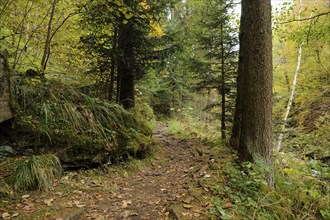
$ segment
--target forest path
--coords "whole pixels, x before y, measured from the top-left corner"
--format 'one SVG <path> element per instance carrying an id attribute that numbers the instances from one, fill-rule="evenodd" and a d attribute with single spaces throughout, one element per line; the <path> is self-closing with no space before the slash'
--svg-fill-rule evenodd
<path id="1" fill-rule="evenodd" d="M 51 219 L 55 220 L 74 219 L 119 219 L 139 220 L 148 219 L 152 220 L 171 219 L 210 219 L 209 211 L 212 205 L 210 188 L 217 182 L 221 181 L 217 171 L 221 166 L 221 160 L 216 159 L 212 148 L 195 139 L 181 139 L 166 133 L 164 126 L 154 134 L 160 147 L 152 158 L 147 159 L 142 162 L 132 162 L 131 166 L 139 166 L 130 171 L 121 167 L 114 168 L 110 167 L 106 172 L 99 170 L 76 172 L 71 172 L 54 184 L 54 191 L 46 193 L 34 192 L 18 201 L 6 210 L 10 215 L 19 214 L 15 219 Z"/>

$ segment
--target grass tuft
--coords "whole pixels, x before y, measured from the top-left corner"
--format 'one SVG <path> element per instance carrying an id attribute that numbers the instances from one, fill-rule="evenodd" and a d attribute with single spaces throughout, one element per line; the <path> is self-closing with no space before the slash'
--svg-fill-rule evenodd
<path id="1" fill-rule="evenodd" d="M 18 160 L 15 164 L 16 168 L 14 172 L 10 176 L 6 178 L 6 182 L 13 187 L 14 191 L 25 191 L 34 189 L 38 188 L 41 190 L 50 190 L 52 186 L 53 181 L 57 178 L 61 177 L 62 171 L 61 163 L 57 157 L 53 155 L 42 155 L 40 156 L 31 156 L 23 160 Z"/>

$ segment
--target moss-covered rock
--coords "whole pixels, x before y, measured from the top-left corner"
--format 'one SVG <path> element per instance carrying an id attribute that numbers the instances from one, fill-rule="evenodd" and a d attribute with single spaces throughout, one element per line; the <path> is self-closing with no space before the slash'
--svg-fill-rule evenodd
<path id="1" fill-rule="evenodd" d="M 13 113 L 11 107 L 10 85 L 10 73 L 6 57 L 5 57 L 1 51 L 0 52 L 0 123 L 7 120 L 11 119 L 13 117 Z"/>
<path id="2" fill-rule="evenodd" d="M 129 112 L 123 109 L 121 106 L 90 97 L 80 92 L 76 89 L 62 84 L 56 81 L 39 80 L 35 78 L 21 80 L 21 85 L 15 87 L 15 107 L 17 114 L 14 124 L 14 128 L 11 135 L 17 137 L 16 142 L 22 143 L 26 146 L 37 148 L 46 147 L 52 152 L 59 156 L 60 160 L 69 166 L 78 167 L 105 163 L 109 161 L 119 160 L 131 157 L 142 157 L 148 153 L 153 142 L 151 129 L 148 124 L 148 122 L 135 111 Z"/>

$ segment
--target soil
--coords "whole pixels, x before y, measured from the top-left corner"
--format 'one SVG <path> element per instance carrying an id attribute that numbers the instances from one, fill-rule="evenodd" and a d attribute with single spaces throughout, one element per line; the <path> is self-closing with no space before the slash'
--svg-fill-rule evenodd
<path id="1" fill-rule="evenodd" d="M 0 215 L 6 219 L 51 219 L 55 220 L 74 219 L 114 219 L 149 220 L 168 219 L 210 219 L 210 210 L 213 206 L 212 202 L 213 196 L 211 190 L 214 184 L 222 182 L 218 172 L 225 156 L 221 157 L 209 146 L 196 139 L 182 139 L 166 133 L 166 129 L 164 126 L 155 133 L 159 148 L 151 158 L 140 161 L 132 161 L 125 165 L 104 167 L 94 170 L 68 173 L 61 179 L 54 183 L 54 189 L 50 192 L 37 191 L 21 194 L 18 198 L 7 201 L 0 199 Z"/>

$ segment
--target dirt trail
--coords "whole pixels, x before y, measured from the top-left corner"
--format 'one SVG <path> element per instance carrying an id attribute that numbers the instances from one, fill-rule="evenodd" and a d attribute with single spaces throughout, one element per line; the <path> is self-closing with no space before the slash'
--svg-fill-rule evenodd
<path id="1" fill-rule="evenodd" d="M 126 219 L 139 220 L 148 219 L 152 220 L 173 219 L 210 219 L 209 210 L 211 206 L 210 187 L 218 178 L 215 171 L 211 168 L 215 165 L 211 149 L 197 140 L 179 139 L 161 130 L 154 134 L 159 144 L 160 148 L 152 159 L 148 159 L 142 167 L 132 172 L 120 171 L 115 175 L 110 173 L 100 174 L 93 172 L 89 175 L 76 173 L 71 173 L 64 177 L 55 184 L 53 192 L 46 193 L 34 192 L 29 197 L 20 199 L 13 205 L 0 209 L 13 215 L 18 213 L 17 219 L 98 219 Z"/>

